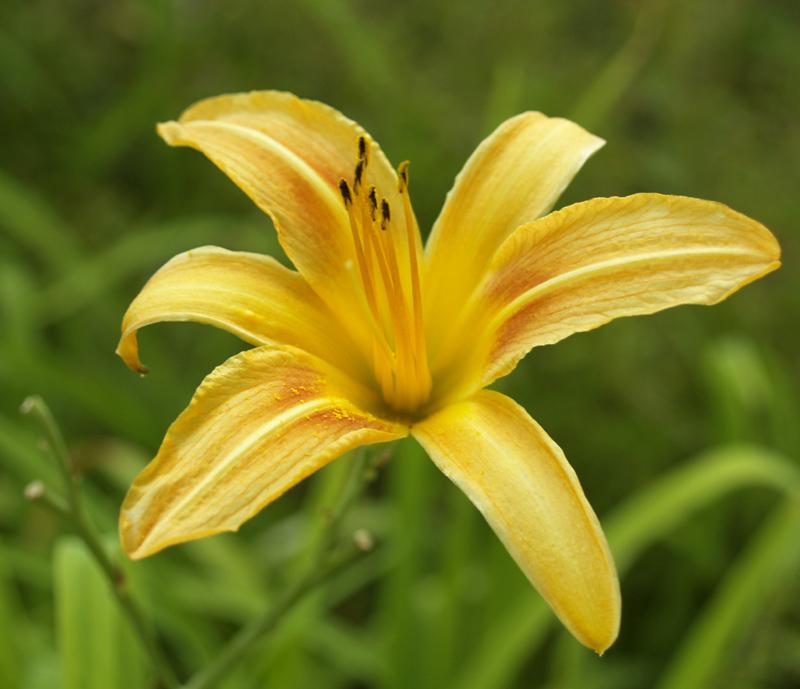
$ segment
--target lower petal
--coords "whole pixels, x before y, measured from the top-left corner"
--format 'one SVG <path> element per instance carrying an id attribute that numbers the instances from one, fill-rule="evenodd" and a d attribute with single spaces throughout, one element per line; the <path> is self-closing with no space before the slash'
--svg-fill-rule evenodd
<path id="1" fill-rule="evenodd" d="M 377 417 L 365 409 L 375 409 L 375 395 L 319 359 L 291 347 L 261 347 L 235 355 L 206 378 L 197 391 L 191 403 L 170 428 L 155 459 L 138 476 L 125 498 L 120 519 L 120 534 L 124 552 L 136 559 L 150 555 L 168 546 L 225 531 L 232 531 L 298 482 L 348 450 L 369 443 L 385 442 L 406 436 L 407 427 Z"/>
<path id="2" fill-rule="evenodd" d="M 559 618 L 579 641 L 601 653 L 611 645 L 618 634 L 621 605 L 618 579 L 611 554 L 599 523 L 563 453 L 534 420 L 514 401 L 496 392 L 482 391 L 470 398 L 445 408 L 414 427 L 412 433 L 437 465 L 475 504 L 528 578 L 549 604 Z"/>

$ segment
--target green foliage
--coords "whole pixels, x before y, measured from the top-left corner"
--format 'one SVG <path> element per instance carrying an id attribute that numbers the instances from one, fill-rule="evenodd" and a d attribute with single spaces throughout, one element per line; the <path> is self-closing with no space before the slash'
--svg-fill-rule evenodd
<path id="1" fill-rule="evenodd" d="M 114 543 L 121 497 L 204 376 L 244 344 L 200 325 L 166 324 L 142 332 L 142 356 L 153 372 L 143 381 L 113 355 L 123 311 L 149 276 L 175 253 L 208 243 L 283 257 L 269 221 L 221 174 L 194 152 L 169 149 L 154 135 L 154 122 L 175 117 L 198 98 L 234 91 L 277 87 L 330 103 L 366 126 L 394 161 L 412 160 L 412 198 L 424 232 L 431 226 L 457 171 L 483 136 L 505 118 L 528 108 L 574 118 L 608 140 L 559 202 L 644 191 L 685 194 L 722 201 L 768 225 L 783 245 L 786 267 L 712 309 L 685 307 L 644 319 L 624 320 L 533 353 L 500 386 L 528 409 L 566 451 L 607 531 L 621 574 L 624 605 L 622 636 L 601 660 L 565 634 L 467 500 L 440 474 L 413 442 L 404 442 L 346 519 L 346 530 L 367 529 L 378 547 L 296 606 L 219 686 L 225 689 L 331 687 L 499 689 L 503 688 L 794 687 L 800 683 L 798 479 L 800 454 L 800 291 L 797 176 L 800 155 L 800 6 L 793 0 L 648 0 L 629 2 L 494 0 L 183 2 L 164 0 L 6 0 L 0 4 L 0 620 L 0 686 L 15 689 L 150 687 L 151 669 L 95 561 L 58 516 L 22 496 L 34 479 L 56 493 L 65 487 L 37 431 L 17 413 L 23 398 L 38 392 L 52 405 L 79 471 L 86 512 L 106 543 Z M 320 511 L 344 480 L 348 459 L 342 459 L 283 497 L 236 533 L 187 544 L 127 566 L 133 594 L 160 635 L 181 681 L 209 662 L 234 632 L 276 602 L 320 535 Z"/>
<path id="2" fill-rule="evenodd" d="M 54 598 L 57 644 L 61 666 L 61 686 L 65 689 L 135 689 L 146 684 L 147 676 L 141 647 L 111 591 L 109 583 L 87 548 L 76 536 L 64 536 L 56 542 L 53 557 Z"/>

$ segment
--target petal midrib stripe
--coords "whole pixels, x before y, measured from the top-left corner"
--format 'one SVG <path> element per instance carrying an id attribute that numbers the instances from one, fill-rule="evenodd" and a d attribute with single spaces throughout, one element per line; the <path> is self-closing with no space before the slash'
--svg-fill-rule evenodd
<path id="1" fill-rule="evenodd" d="M 331 406 L 332 399 L 325 397 L 301 403 L 274 417 L 267 422 L 259 422 L 257 429 L 252 432 L 234 446 L 228 449 L 224 456 L 216 455 L 219 459 L 215 467 L 206 473 L 203 478 L 194 485 L 192 489 L 178 501 L 172 504 L 169 510 L 159 516 L 158 523 L 164 525 L 169 524 L 173 516 L 178 513 L 199 494 L 234 465 L 238 458 L 263 439 L 277 431 L 282 427 L 298 419 L 315 411 Z M 150 540 L 158 530 L 157 528 L 147 535 Z"/>
<path id="2" fill-rule="evenodd" d="M 548 292 L 592 276 L 598 276 L 604 273 L 610 273 L 619 268 L 632 266 L 650 261 L 656 261 L 660 262 L 677 257 L 688 258 L 707 256 L 729 257 L 736 256 L 746 256 L 753 257 L 753 251 L 743 248 L 739 249 L 733 248 L 727 249 L 710 248 L 704 249 L 661 251 L 644 254 L 633 257 L 625 257 L 596 263 L 566 272 L 550 279 L 526 291 L 503 307 L 492 319 L 492 325 L 505 322 L 515 312 Z"/>
<path id="3" fill-rule="evenodd" d="M 254 142 L 273 153 L 299 172 L 320 194 L 330 208 L 340 217 L 343 224 L 347 222 L 343 205 L 340 198 L 313 167 L 290 149 L 276 140 L 261 132 L 252 129 L 246 126 L 224 121 L 212 121 L 206 122 L 196 121 L 187 124 L 202 127 L 219 128 L 232 131 L 241 136 Z"/>

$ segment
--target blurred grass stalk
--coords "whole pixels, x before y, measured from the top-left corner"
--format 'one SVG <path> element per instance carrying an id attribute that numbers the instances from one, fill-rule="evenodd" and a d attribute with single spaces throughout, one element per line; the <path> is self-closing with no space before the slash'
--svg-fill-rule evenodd
<path id="1" fill-rule="evenodd" d="M 22 404 L 21 411 L 36 422 L 60 471 L 66 497 L 54 492 L 38 479 L 30 483 L 25 492 L 28 500 L 41 502 L 62 517 L 75 532 L 78 537 L 63 537 L 58 541 L 54 557 L 54 573 L 57 622 L 63 689 L 133 689 L 143 684 L 145 672 L 140 649 L 146 650 L 159 686 L 176 689 L 180 684 L 149 622 L 132 596 L 127 576 L 112 560 L 84 511 L 77 473 L 59 428 L 48 407 L 39 396 L 31 396 Z M 389 451 L 379 447 L 358 449 L 336 463 L 317 484 L 317 494 L 309 511 L 316 516 L 314 527 L 308 531 L 303 556 L 294 568 L 284 589 L 261 615 L 250 621 L 230 640 L 216 657 L 181 686 L 187 689 L 212 689 L 302 600 L 373 547 L 371 537 L 361 530 L 350 540 L 341 541 L 342 522 L 367 483 L 374 478 L 377 467 L 387 461 Z M 14 676 L 18 670 L 8 662 L 6 674 Z M 134 632 L 140 643 L 132 642 Z"/>
<path id="2" fill-rule="evenodd" d="M 642 0 L 630 37 L 606 64 L 590 86 L 584 92 L 569 117 L 591 131 L 597 130 L 601 124 L 643 70 L 654 51 L 663 32 L 670 0 Z"/>
<path id="3" fill-rule="evenodd" d="M 178 681 L 160 645 L 138 604 L 132 597 L 123 571 L 113 563 L 95 530 L 86 516 L 78 483 L 79 478 L 60 430 L 48 407 L 39 396 L 31 396 L 24 401 L 20 411 L 33 419 L 40 428 L 45 442 L 62 475 L 62 487 L 66 493 L 66 497 L 50 492 L 42 482 L 36 480 L 26 488 L 26 497 L 33 501 L 41 501 L 62 517 L 75 532 L 94 559 L 118 603 L 148 654 L 160 683 L 171 689 L 178 686 Z M 65 602 L 66 619 L 76 618 L 78 622 L 63 643 L 72 638 L 83 639 L 86 635 L 85 625 L 80 623 L 81 618 L 72 603 L 76 590 L 82 590 L 82 583 L 74 587 L 68 584 L 74 580 L 84 582 L 98 579 L 98 575 L 85 563 L 85 559 L 70 541 L 60 553 L 64 556 L 56 561 L 56 572 L 64 572 L 65 583 L 59 600 Z M 63 667 L 64 680 L 68 687 L 81 687 L 84 680 L 83 673 L 71 659 L 82 650 L 66 645 L 69 655 Z M 97 603 L 104 612 L 109 610 L 109 605 L 101 593 Z M 110 623 L 116 627 L 116 615 L 108 612 Z M 114 643 L 106 638 L 99 643 Z M 88 656 L 80 656 L 84 662 Z"/>

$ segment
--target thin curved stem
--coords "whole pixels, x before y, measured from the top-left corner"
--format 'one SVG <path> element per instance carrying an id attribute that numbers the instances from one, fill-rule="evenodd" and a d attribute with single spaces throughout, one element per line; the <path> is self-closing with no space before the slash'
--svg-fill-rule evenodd
<path id="1" fill-rule="evenodd" d="M 239 631 L 215 659 L 183 685 L 182 689 L 210 689 L 238 663 L 264 635 L 274 629 L 288 611 L 303 598 L 321 585 L 337 572 L 345 568 L 372 546 L 357 541 L 337 550 L 335 544 L 337 535 L 342 519 L 373 475 L 378 465 L 387 459 L 386 453 L 360 447 L 355 458 L 347 481 L 335 504 L 331 508 L 324 532 L 309 559 L 303 574 L 281 594 L 271 606 Z"/>
<path id="2" fill-rule="evenodd" d="M 68 450 L 56 421 L 43 399 L 37 395 L 26 398 L 20 409 L 21 413 L 30 415 L 39 425 L 63 475 L 67 494 L 66 498 L 51 492 L 41 481 L 35 481 L 26 488 L 26 498 L 39 501 L 55 511 L 67 520 L 76 534 L 83 540 L 111 585 L 111 589 L 140 639 L 145 650 L 149 656 L 160 685 L 169 689 L 177 689 L 179 682 L 159 643 L 134 599 L 130 596 L 124 573 L 109 557 L 93 527 L 85 516 L 75 473 Z"/>
<path id="3" fill-rule="evenodd" d="M 597 128 L 603 120 L 643 70 L 654 51 L 662 34 L 670 0 L 642 0 L 633 29 L 628 39 L 606 63 L 591 85 L 583 95 L 570 115 L 571 119 L 591 130 Z"/>
<path id="4" fill-rule="evenodd" d="M 345 554 L 331 559 L 324 565 L 313 572 L 309 572 L 301 579 L 287 589 L 271 607 L 241 629 L 231 640 L 218 656 L 206 668 L 196 673 L 181 689 L 210 689 L 236 665 L 253 647 L 263 635 L 273 630 L 285 615 L 297 603 L 336 573 L 346 567 L 365 552 L 354 545 Z"/>

